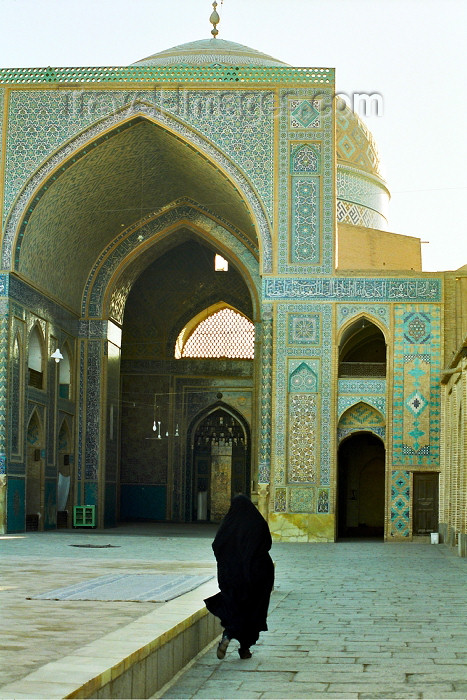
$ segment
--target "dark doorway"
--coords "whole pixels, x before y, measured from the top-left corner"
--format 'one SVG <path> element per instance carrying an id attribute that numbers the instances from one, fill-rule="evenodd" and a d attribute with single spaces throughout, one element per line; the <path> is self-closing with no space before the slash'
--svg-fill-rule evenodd
<path id="1" fill-rule="evenodd" d="M 376 436 L 368 432 L 354 433 L 340 444 L 338 456 L 338 538 L 359 537 L 384 537 L 385 485 L 385 451 L 383 442 Z"/>
<path id="2" fill-rule="evenodd" d="M 438 531 L 438 485 L 439 477 L 438 473 L 428 472 L 413 472 L 413 534 L 416 535 L 424 535 Z"/>

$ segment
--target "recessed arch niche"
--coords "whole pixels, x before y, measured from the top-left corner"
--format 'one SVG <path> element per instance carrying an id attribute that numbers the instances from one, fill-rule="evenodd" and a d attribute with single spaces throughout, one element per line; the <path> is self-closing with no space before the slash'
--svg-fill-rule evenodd
<path id="1" fill-rule="evenodd" d="M 362 314 L 355 318 L 342 330 L 339 341 L 339 378 L 358 377 L 385 377 L 387 357 L 385 336 L 383 330 L 370 318 Z"/>

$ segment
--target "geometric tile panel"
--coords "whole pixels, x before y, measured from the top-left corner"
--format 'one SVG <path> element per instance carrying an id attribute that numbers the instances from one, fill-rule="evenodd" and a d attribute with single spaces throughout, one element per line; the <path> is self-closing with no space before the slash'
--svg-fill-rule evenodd
<path id="1" fill-rule="evenodd" d="M 330 513 L 330 490 L 327 488 L 319 488 L 317 491 L 317 513 Z"/>
<path id="2" fill-rule="evenodd" d="M 301 313 L 299 314 L 289 314 L 288 319 L 288 341 L 289 345 L 320 345 L 320 314 L 309 314 Z"/>
<path id="3" fill-rule="evenodd" d="M 287 508 L 286 499 L 286 488 L 275 488 L 274 511 L 277 512 L 286 512 Z"/>
<path id="4" fill-rule="evenodd" d="M 396 306 L 394 310 L 394 322 L 395 328 L 394 353 L 393 464 L 402 466 L 439 466 L 440 414 L 440 392 L 439 381 L 441 368 L 439 351 L 440 343 L 440 307 L 433 305 L 408 304 Z"/>
<path id="5" fill-rule="evenodd" d="M 431 338 L 431 327 L 430 318 L 427 313 L 407 313 L 404 318 L 404 322 L 403 326 L 404 330 L 404 339 L 411 344 L 426 344 Z"/>
<path id="6" fill-rule="evenodd" d="M 289 492 L 289 512 L 294 513 L 314 513 L 314 488 L 291 488 Z"/>
<path id="7" fill-rule="evenodd" d="M 403 451 L 407 454 L 429 455 L 429 439 L 430 417 L 429 405 L 430 401 L 430 355 L 426 354 L 421 355 L 404 355 L 404 379 L 405 395 L 404 406 Z"/>
<path id="8" fill-rule="evenodd" d="M 320 417 L 314 425 L 314 434 L 313 438 L 317 464 L 313 466 L 317 483 L 324 487 L 330 485 L 331 471 L 331 457 L 329 447 L 331 443 L 331 395 L 332 305 L 326 304 L 289 303 L 277 305 L 276 320 L 274 334 L 276 339 L 274 361 L 274 385 L 275 429 L 273 435 L 276 466 L 274 479 L 277 486 L 285 484 L 278 481 L 279 475 L 284 473 L 286 463 L 291 453 L 290 444 L 292 433 L 289 419 L 297 420 L 297 428 L 301 423 L 301 418 L 306 424 L 305 417 L 297 407 L 297 411 L 292 409 L 291 404 L 298 397 L 302 397 L 305 404 L 311 400 L 316 403 L 315 409 Z M 284 341 L 287 337 L 289 319 L 300 314 L 320 315 L 320 345 L 314 346 L 310 358 L 310 349 L 304 345 L 289 346 Z M 318 377 L 319 394 L 290 392 L 290 375 L 303 361 Z M 301 473 L 301 467 L 297 465 L 298 477 Z M 309 436 L 304 443 L 309 447 Z"/>
<path id="9" fill-rule="evenodd" d="M 289 101 L 290 129 L 301 128 L 305 129 L 312 128 L 320 128 L 321 124 L 320 115 L 320 104 L 319 100 L 309 100 L 293 99 Z"/>
<path id="10" fill-rule="evenodd" d="M 320 192 L 319 185 L 319 180 L 314 177 L 293 177 L 291 185 L 292 193 L 292 222 L 291 226 L 292 236 L 292 262 L 318 263 L 320 259 L 319 230 L 320 226 L 319 215 Z"/>
<path id="11" fill-rule="evenodd" d="M 410 533 L 410 472 L 401 470 L 392 471 L 391 486 L 391 535 L 398 536 L 408 537 Z"/>
<path id="12" fill-rule="evenodd" d="M 319 368 L 319 361 L 311 359 L 306 361 L 294 360 L 289 361 L 289 370 L 290 374 L 289 379 L 289 392 L 294 393 L 317 393 L 319 390 L 318 386 Z"/>
<path id="13" fill-rule="evenodd" d="M 362 205 L 339 199 L 337 201 L 337 222 L 377 229 L 385 231 L 387 228 L 387 220 L 379 213 Z"/>
<path id="14" fill-rule="evenodd" d="M 313 482 L 316 478 L 316 447 L 317 425 L 317 407 L 314 395 L 302 393 L 289 393 L 289 415 L 288 462 L 288 482 Z"/>
<path id="15" fill-rule="evenodd" d="M 282 106 L 279 117 L 278 226 L 278 274 L 332 274 L 334 255 L 335 202 L 334 193 L 335 171 L 335 148 L 332 110 L 323 108 L 326 100 L 332 105 L 332 94 L 328 86 L 320 90 L 295 87 L 294 97 L 290 97 L 290 90 L 282 89 L 278 92 Z"/>
<path id="16" fill-rule="evenodd" d="M 315 144 L 305 143 L 306 144 L 298 143 L 300 144 L 290 143 L 290 150 L 291 155 L 290 164 L 290 171 L 292 175 L 303 175 L 317 173 L 320 171 L 321 148 L 319 143 Z"/>

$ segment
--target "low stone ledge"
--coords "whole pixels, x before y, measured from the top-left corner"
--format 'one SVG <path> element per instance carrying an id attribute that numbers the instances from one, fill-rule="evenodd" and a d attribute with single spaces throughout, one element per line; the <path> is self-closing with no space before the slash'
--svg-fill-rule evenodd
<path id="1" fill-rule="evenodd" d="M 221 632 L 219 621 L 206 610 L 202 600 L 218 591 L 216 581 L 211 581 L 182 596 L 161 606 L 152 612 L 123 627 L 81 648 L 74 653 L 54 662 L 50 662 L 19 680 L 0 688 L 0 698 L 47 698 L 51 700 L 67 698 L 147 698 L 154 694 L 167 683 L 193 658 L 216 638 Z"/>

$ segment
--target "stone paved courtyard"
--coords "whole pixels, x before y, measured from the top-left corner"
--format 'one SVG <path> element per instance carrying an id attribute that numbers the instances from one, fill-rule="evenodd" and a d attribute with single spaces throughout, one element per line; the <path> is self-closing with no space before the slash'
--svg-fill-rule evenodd
<path id="1" fill-rule="evenodd" d="M 276 588 L 270 603 L 269 632 L 262 634 L 250 660 L 240 661 L 233 641 L 223 662 L 218 660 L 213 646 L 192 663 L 158 697 L 171 698 L 467 698 L 467 560 L 457 557 L 446 546 L 423 543 L 394 544 L 371 540 L 340 542 L 336 544 L 273 544 L 272 554 L 276 564 Z M 10 682 L 108 633 L 123 627 L 155 607 L 152 603 L 26 600 L 29 595 L 111 572 L 164 571 L 207 572 L 216 570 L 211 545 L 216 526 L 159 525 L 125 526 L 105 531 L 63 531 L 2 536 L 0 542 L 2 633 L 2 663 L 0 669 L 0 688 Z M 108 544 L 114 545 L 108 549 L 78 548 L 72 544 Z"/>
<path id="2" fill-rule="evenodd" d="M 214 647 L 197 660 L 161 697 L 168 698 L 467 698 L 467 560 L 456 557 L 444 545 L 384 543 L 380 541 L 348 541 L 335 544 L 275 544 L 273 548 L 276 570 L 277 590 L 273 595 L 269 620 L 269 632 L 263 633 L 250 661 L 240 661 L 237 652 L 238 644 L 232 642 L 223 661 L 217 660 Z"/>

